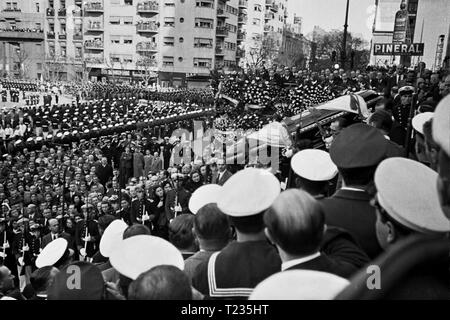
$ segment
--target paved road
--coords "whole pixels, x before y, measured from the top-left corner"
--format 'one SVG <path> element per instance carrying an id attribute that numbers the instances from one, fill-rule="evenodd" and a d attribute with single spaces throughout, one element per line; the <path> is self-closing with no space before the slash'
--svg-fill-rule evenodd
<path id="1" fill-rule="evenodd" d="M 20 94 L 20 99 L 18 103 L 9 101 L 10 97 L 8 92 L 8 102 L 1 102 L 1 98 L 0 101 L 0 110 L 4 108 L 10 108 L 18 106 L 26 106 L 26 103 L 24 99 L 22 99 L 22 94 Z M 63 95 L 59 97 L 59 104 L 70 104 L 75 99 L 71 96 L 67 95 Z M 40 93 L 41 98 L 40 99 L 40 104 L 43 104 L 43 95 L 44 94 Z M 55 97 L 53 96 L 52 102 L 54 103 L 55 101 Z"/>

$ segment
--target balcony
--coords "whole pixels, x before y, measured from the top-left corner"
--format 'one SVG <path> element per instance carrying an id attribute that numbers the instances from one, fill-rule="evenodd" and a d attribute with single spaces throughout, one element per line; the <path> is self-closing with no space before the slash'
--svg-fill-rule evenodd
<path id="1" fill-rule="evenodd" d="M 102 25 L 101 22 L 97 21 L 89 21 L 88 26 L 87 24 L 86 30 L 89 32 L 103 32 L 104 30 Z"/>
<path id="2" fill-rule="evenodd" d="M 240 15 L 238 18 L 238 24 L 246 24 L 248 20 L 248 17 L 245 15 Z"/>
<path id="3" fill-rule="evenodd" d="M 217 11 L 217 18 L 224 19 L 228 19 L 229 17 L 228 13 L 224 11 L 226 10 L 222 9 L 219 8 Z"/>
<path id="4" fill-rule="evenodd" d="M 72 16 L 75 18 L 79 18 L 82 17 L 82 11 L 80 10 L 73 10 L 72 12 Z"/>
<path id="5" fill-rule="evenodd" d="M 228 36 L 228 32 L 229 32 L 227 28 L 225 27 L 217 27 L 216 32 L 216 36 L 219 37 L 226 37 Z"/>
<path id="6" fill-rule="evenodd" d="M 87 40 L 84 45 L 85 47 L 85 49 L 92 50 L 103 50 L 104 48 L 104 46 L 103 41 L 97 40 Z"/>
<path id="7" fill-rule="evenodd" d="M 8 12 L 19 13 L 23 11 L 19 8 L 14 8 L 8 7 L 4 9 L 3 8 L 2 12 Z"/>
<path id="8" fill-rule="evenodd" d="M 43 41 L 45 37 L 43 30 L 33 29 L 24 29 L 10 28 L 8 29 L 0 29 L 0 41 L 11 41 L 9 40 L 19 41 L 23 40 L 24 41 Z"/>
<path id="9" fill-rule="evenodd" d="M 266 2 L 265 2 L 267 7 L 272 6 L 274 4 L 274 0 L 266 0 Z"/>
<path id="10" fill-rule="evenodd" d="M 156 59 L 149 59 L 151 58 L 145 59 L 142 58 L 136 61 L 136 66 L 139 67 L 155 67 L 157 66 L 157 62 Z"/>
<path id="11" fill-rule="evenodd" d="M 270 13 L 266 13 L 265 16 L 265 20 L 269 20 L 273 19 L 273 15 Z"/>
<path id="12" fill-rule="evenodd" d="M 155 1 L 148 1 L 146 2 L 145 2 L 137 4 L 137 12 L 138 14 L 155 15 L 159 13 L 159 3 Z"/>
<path id="13" fill-rule="evenodd" d="M 137 28 L 137 32 L 142 33 L 147 33 L 151 34 L 154 33 L 158 33 L 158 26 L 155 22 L 149 23 L 147 23 L 139 22 L 136 27 Z"/>
<path id="14" fill-rule="evenodd" d="M 103 13 L 104 11 L 103 3 L 101 2 L 92 2 L 85 4 L 84 8 L 86 13 Z"/>
<path id="15" fill-rule="evenodd" d="M 246 33 L 242 32 L 238 32 L 237 37 L 237 41 L 244 41 L 246 36 Z"/>
<path id="16" fill-rule="evenodd" d="M 84 58 L 84 62 L 85 62 L 87 66 L 92 67 L 96 67 L 100 68 L 103 67 L 104 62 L 104 58 L 102 57 L 92 57 L 88 56 Z"/>
<path id="17" fill-rule="evenodd" d="M 278 12 L 279 7 L 277 6 L 279 5 L 273 4 L 270 8 L 271 11 L 275 13 Z"/>
<path id="18" fill-rule="evenodd" d="M 55 39 L 55 33 L 53 32 L 47 32 L 47 39 Z"/>
<path id="19" fill-rule="evenodd" d="M 136 49 L 137 52 L 156 52 L 157 50 L 157 43 L 153 42 L 141 42 L 137 44 Z"/>
<path id="20" fill-rule="evenodd" d="M 67 40 L 67 35 L 65 34 L 60 34 L 59 36 L 58 34 L 58 39 L 61 40 Z"/>
<path id="21" fill-rule="evenodd" d="M 239 9 L 246 9 L 248 6 L 248 0 L 239 0 Z"/>
<path id="22" fill-rule="evenodd" d="M 58 17 L 62 17 L 65 18 L 66 16 L 66 10 L 65 8 L 63 9 L 59 9 L 58 12 Z"/>
<path id="23" fill-rule="evenodd" d="M 215 52 L 216 56 L 224 56 L 225 54 L 223 47 L 219 46 L 218 45 L 215 49 Z"/>

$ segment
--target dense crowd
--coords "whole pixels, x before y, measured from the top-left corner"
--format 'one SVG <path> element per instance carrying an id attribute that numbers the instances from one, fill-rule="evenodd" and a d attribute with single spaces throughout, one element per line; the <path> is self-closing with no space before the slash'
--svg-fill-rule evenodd
<path id="1" fill-rule="evenodd" d="M 449 249 L 450 215 L 448 211 L 450 148 L 450 77 L 431 73 L 404 72 L 399 67 L 380 74 L 336 71 L 310 72 L 283 69 L 259 70 L 252 74 L 239 74 L 218 80 L 215 99 L 211 91 L 192 91 L 150 92 L 152 99 L 147 100 L 148 89 L 139 86 L 102 84 L 77 85 L 90 91 L 92 101 L 14 109 L 2 115 L 3 141 L 0 178 L 0 201 L 2 205 L 0 220 L 0 252 L 4 260 L 0 270 L 0 294 L 17 299 L 105 299 L 109 300 L 172 299 L 341 299 L 376 298 L 366 285 L 366 266 L 375 264 L 381 268 L 381 289 L 377 291 L 377 298 L 410 299 L 446 299 L 450 298 Z M 298 135 L 293 153 L 287 156 L 290 168 L 289 175 L 273 174 L 270 165 L 255 164 L 229 165 L 219 155 L 220 143 L 212 139 L 205 150 L 209 156 L 191 154 L 187 161 L 175 162 L 175 156 L 191 150 L 179 148 L 188 137 L 169 134 L 175 129 L 190 128 L 192 119 L 202 120 L 207 127 L 214 123 L 209 117 L 195 112 L 208 109 L 216 98 L 218 116 L 228 115 L 226 128 L 258 128 L 272 119 L 293 115 L 338 96 L 372 88 L 383 96 L 362 124 L 343 116 L 330 124 L 331 139 L 327 144 L 327 151 L 315 149 Z M 82 290 L 71 290 L 66 284 L 74 266 L 82 271 Z M 168 121 L 189 112 L 194 115 L 188 120 Z M 158 120 L 158 127 L 149 124 L 146 120 Z M 415 144 L 407 155 L 408 141 Z"/>

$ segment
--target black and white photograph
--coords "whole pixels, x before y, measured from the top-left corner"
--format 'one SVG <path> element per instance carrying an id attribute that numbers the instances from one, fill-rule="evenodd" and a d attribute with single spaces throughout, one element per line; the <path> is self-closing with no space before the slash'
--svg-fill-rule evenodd
<path id="1" fill-rule="evenodd" d="M 278 302 L 329 300 L 450 300 L 450 0 L 0 0 L 0 308 L 11 303 L 4 300 L 103 300 L 112 301 L 139 300 L 178 301 L 172 305 L 149 304 L 169 319 L 253 317 L 263 319 L 281 318 Z"/>

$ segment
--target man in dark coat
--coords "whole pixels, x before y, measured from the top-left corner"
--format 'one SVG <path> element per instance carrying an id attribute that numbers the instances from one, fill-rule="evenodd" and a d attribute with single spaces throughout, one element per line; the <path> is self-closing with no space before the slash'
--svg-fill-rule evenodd
<path id="1" fill-rule="evenodd" d="M 152 231 L 154 228 L 153 222 L 157 221 L 159 217 L 152 211 L 152 205 L 150 200 L 146 199 L 144 191 L 142 187 L 138 186 L 135 190 L 138 198 L 131 203 L 130 219 L 131 225 L 136 223 L 145 225 Z"/>
<path id="2" fill-rule="evenodd" d="M 113 175 L 113 171 L 112 167 L 108 164 L 107 159 L 106 157 L 102 157 L 101 162 L 100 166 L 99 164 L 96 170 L 96 174 L 98 178 L 100 183 L 105 186 L 107 182 L 111 179 Z"/>
<path id="3" fill-rule="evenodd" d="M 125 147 L 125 152 L 122 153 L 120 160 L 120 187 L 125 189 L 125 185 L 128 183 L 128 179 L 132 177 L 133 175 L 133 157 L 130 151 L 130 150 L 129 146 Z"/>
<path id="4" fill-rule="evenodd" d="M 330 155 L 332 160 L 338 168 L 343 181 L 343 187 L 332 196 L 321 201 L 325 214 L 327 225 L 339 227 L 349 231 L 370 258 L 374 258 L 380 254 L 381 249 L 378 243 L 375 231 L 375 210 L 370 204 L 371 196 L 370 191 L 373 181 L 373 177 L 376 167 L 386 156 L 388 149 L 387 140 L 380 131 L 373 127 L 363 124 L 355 124 L 342 130 L 333 142 L 330 149 Z"/>
<path id="5" fill-rule="evenodd" d="M 266 229 L 266 234 L 277 247 L 283 262 L 281 270 L 305 269 L 332 273 L 345 278 L 349 278 L 370 260 L 347 232 L 332 227 L 325 232 L 325 217 L 319 202 L 306 192 L 302 190 L 290 189 L 278 196 L 270 209 L 266 211 L 264 218 Z"/>

